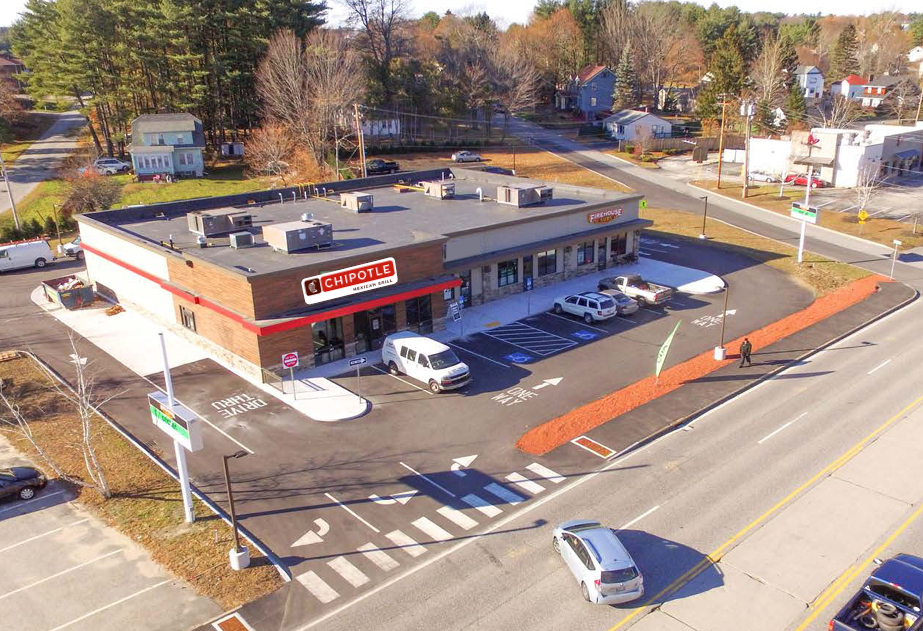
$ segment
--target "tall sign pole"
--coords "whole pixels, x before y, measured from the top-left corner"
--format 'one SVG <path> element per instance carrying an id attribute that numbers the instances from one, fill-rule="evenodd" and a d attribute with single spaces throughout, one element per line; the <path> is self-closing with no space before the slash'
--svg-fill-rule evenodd
<path id="1" fill-rule="evenodd" d="M 192 524 L 195 520 L 184 446 L 174 439 L 174 447 L 184 507 L 185 521 Z M 164 367 L 164 376 L 167 393 L 167 401 L 170 413 L 175 413 L 175 405 L 172 382 L 163 332 L 159 334 L 161 343 Z"/>
<path id="2" fill-rule="evenodd" d="M 813 173 L 814 175 L 813 163 L 809 163 L 809 167 L 805 191 L 804 209 L 809 209 L 810 195 L 813 185 Z M 803 262 L 803 253 L 807 221 L 802 218 L 799 241 L 797 260 L 799 264 Z M 819 143 L 819 139 L 814 137 L 810 131 L 806 144 L 808 148 L 808 158 L 810 158 L 812 147 Z"/>
<path id="3" fill-rule="evenodd" d="M 722 101 L 722 113 L 719 137 L 718 160 L 718 165 L 717 184 L 716 188 L 720 189 L 722 173 L 723 148 L 725 125 L 725 117 L 727 100 L 726 99 L 727 95 L 723 94 L 721 95 Z"/>

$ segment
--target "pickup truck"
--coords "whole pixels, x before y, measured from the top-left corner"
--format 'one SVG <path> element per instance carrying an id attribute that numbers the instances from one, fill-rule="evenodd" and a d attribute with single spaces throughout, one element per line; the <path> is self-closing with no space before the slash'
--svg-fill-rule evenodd
<path id="1" fill-rule="evenodd" d="M 666 304 L 673 296 L 672 288 L 646 281 L 638 274 L 628 274 L 628 275 L 606 278 L 599 281 L 598 286 L 599 291 L 610 290 L 617 290 L 636 300 L 643 305 L 654 305 L 658 306 Z"/>
<path id="2" fill-rule="evenodd" d="M 921 616 L 923 609 L 923 559 L 907 554 L 900 554 L 882 563 L 868 578 L 863 586 L 835 616 L 828 625 L 828 631 L 864 631 L 877 628 L 881 631 L 902 631 L 909 627 L 916 629 L 923 627 Z"/>
<path id="3" fill-rule="evenodd" d="M 368 175 L 377 175 L 395 173 L 399 171 L 399 164 L 394 161 L 388 161 L 381 159 L 371 159 L 366 162 L 366 171 Z"/>

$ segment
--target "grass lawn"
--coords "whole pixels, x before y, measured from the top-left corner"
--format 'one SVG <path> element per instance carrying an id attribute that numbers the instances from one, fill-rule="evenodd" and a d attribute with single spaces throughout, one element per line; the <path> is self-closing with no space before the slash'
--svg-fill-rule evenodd
<path id="1" fill-rule="evenodd" d="M 182 179 L 172 183 L 132 182 L 132 175 L 111 176 L 123 184 L 121 200 L 115 208 L 133 205 L 142 205 L 202 197 L 229 195 L 267 189 L 271 186 L 268 178 L 260 177 L 246 179 L 243 165 L 232 164 L 207 168 L 205 177 L 199 178 Z"/>
<path id="2" fill-rule="evenodd" d="M 902 250 L 923 246 L 923 230 L 913 234 L 911 225 L 891 219 L 879 218 L 869 218 L 864 225 L 860 225 L 856 215 L 852 213 L 826 212 L 821 210 L 820 225 L 833 230 L 877 242 L 893 248 L 892 239 L 902 240 Z M 748 202 L 789 217 L 792 201 L 804 201 L 804 187 L 791 187 L 784 190 L 783 196 L 779 198 L 779 184 L 773 184 L 748 187 Z M 720 194 L 737 200 L 741 199 L 741 184 L 721 185 Z M 717 190 L 714 181 L 700 181 L 690 181 L 690 184 L 713 191 Z"/>
<path id="3" fill-rule="evenodd" d="M 24 122 L 12 128 L 13 140 L 2 145 L 2 155 L 5 163 L 8 167 L 15 162 L 18 157 L 54 123 L 54 117 L 50 115 L 44 115 L 37 113 L 29 112 Z"/>
<path id="4" fill-rule="evenodd" d="M 42 224 L 45 217 L 54 216 L 53 204 L 61 205 L 66 197 L 63 180 L 56 179 L 43 181 L 31 192 L 17 204 L 17 211 L 22 224 L 35 217 Z M 12 213 L 9 209 L 0 215 L 0 228 L 14 224 Z"/>
<path id="5" fill-rule="evenodd" d="M 223 521 L 219 521 L 201 502 L 195 501 L 196 523 L 184 523 L 183 506 L 178 484 L 104 421 L 98 418 L 96 449 L 114 495 L 107 501 L 93 490 L 80 490 L 77 500 L 97 517 L 148 550 L 154 560 L 194 587 L 199 593 L 214 599 L 226 610 L 271 592 L 283 584 L 278 572 L 255 549 L 251 549 L 254 565 L 239 573 L 230 569 L 227 554 L 233 544 L 230 529 Z M 47 388 L 48 378 L 29 357 L 0 362 L 0 378 L 12 380 L 13 386 L 7 391 L 27 414 L 35 440 L 72 477 L 85 478 L 86 474 L 76 434 L 81 426 L 69 407 Z M 48 475 L 54 475 L 22 435 L 7 429 L 0 429 L 17 449 L 26 454 Z"/>
<path id="6" fill-rule="evenodd" d="M 607 151 L 606 153 L 613 156 L 630 162 L 635 165 L 643 168 L 656 169 L 660 168 L 655 161 L 644 162 L 638 159 L 632 154 L 622 151 Z M 652 152 L 651 154 L 655 159 L 659 159 L 667 155 L 662 152 Z"/>

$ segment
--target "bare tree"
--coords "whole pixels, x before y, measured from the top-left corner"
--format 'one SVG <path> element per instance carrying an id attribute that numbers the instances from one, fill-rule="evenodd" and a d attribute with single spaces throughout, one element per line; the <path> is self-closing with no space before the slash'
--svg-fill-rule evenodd
<path id="1" fill-rule="evenodd" d="M 883 179 L 880 173 L 879 165 L 875 163 L 866 163 L 859 168 L 857 172 L 857 179 L 856 184 L 853 189 L 858 210 L 861 211 L 865 209 L 873 196 L 883 183 Z"/>
<path id="2" fill-rule="evenodd" d="M 810 123 L 826 128 L 843 128 L 847 127 L 858 119 L 861 113 L 854 100 L 846 97 L 840 94 L 836 94 L 827 104 L 822 103 L 816 106 L 813 113 L 809 117 Z"/>
<path id="3" fill-rule="evenodd" d="M 122 188 L 118 181 L 98 173 L 92 163 L 88 162 L 84 166 L 82 172 L 78 170 L 69 171 L 64 176 L 64 186 L 67 196 L 65 207 L 72 213 L 90 212 L 109 209 L 120 197 Z"/>
<path id="4" fill-rule="evenodd" d="M 314 122 L 307 114 L 311 108 L 311 96 L 304 67 L 303 43 L 291 30 L 283 30 L 276 34 L 270 41 L 266 52 L 256 72 L 256 86 L 263 105 L 263 110 L 268 118 L 285 126 L 294 133 L 299 140 L 308 144 L 313 148 L 315 143 Z"/>
<path id="5" fill-rule="evenodd" d="M 917 105 L 920 90 L 912 80 L 904 78 L 890 87 L 881 106 L 895 116 L 899 122 L 905 118 L 905 116 L 910 117 L 910 113 L 914 111 Z"/>
<path id="6" fill-rule="evenodd" d="M 343 0 L 350 13 L 350 22 L 362 32 L 363 39 L 362 43 L 367 52 L 376 76 L 381 85 L 382 92 L 381 99 L 387 106 L 392 104 L 396 89 L 392 84 L 392 61 L 401 54 L 406 44 L 407 36 L 405 29 L 410 3 L 406 0 Z"/>
<path id="7" fill-rule="evenodd" d="M 247 142 L 246 151 L 246 160 L 251 169 L 258 173 L 267 174 L 280 178 L 283 186 L 287 185 L 287 179 L 291 174 L 291 166 L 294 153 L 297 144 L 293 133 L 284 125 L 271 122 L 253 132 Z"/>
<path id="8" fill-rule="evenodd" d="M 636 149 L 636 154 L 640 156 L 647 154 L 653 149 L 655 139 L 651 129 L 649 126 L 640 126 L 635 137 L 634 142 Z"/>
<path id="9" fill-rule="evenodd" d="M 524 58 L 522 54 L 512 47 L 500 47 L 493 57 L 494 91 L 494 99 L 504 109 L 504 119 L 502 136 L 505 140 L 507 134 L 509 118 L 512 113 L 526 109 L 534 105 L 536 101 L 539 84 L 539 75 L 533 64 Z"/>
<path id="10" fill-rule="evenodd" d="M 764 41 L 760 55 L 753 63 L 750 76 L 754 93 L 758 101 L 763 101 L 772 106 L 777 106 L 785 92 L 787 77 L 785 59 L 785 45 L 782 39 L 776 36 L 769 36 Z"/>
<path id="11" fill-rule="evenodd" d="M 667 79 L 673 75 L 679 62 L 680 56 L 675 54 L 677 45 L 683 38 L 684 33 L 673 10 L 668 5 L 661 3 L 641 3 L 631 10 L 629 24 L 631 31 L 631 43 L 639 77 L 642 84 L 646 82 L 650 87 L 656 104 L 657 93 Z"/>
<path id="12" fill-rule="evenodd" d="M 616 64 L 628 41 L 633 39 L 633 15 L 627 0 L 613 0 L 605 4 L 601 14 L 602 31 L 606 42 L 607 56 L 612 66 Z"/>

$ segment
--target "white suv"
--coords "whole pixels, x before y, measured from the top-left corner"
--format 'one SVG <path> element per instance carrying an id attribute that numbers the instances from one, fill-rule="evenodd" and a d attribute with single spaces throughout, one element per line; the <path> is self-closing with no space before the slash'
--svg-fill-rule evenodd
<path id="1" fill-rule="evenodd" d="M 554 303 L 554 313 L 558 314 L 567 313 L 581 317 L 588 325 L 599 320 L 604 320 L 614 317 L 617 313 L 617 306 L 611 297 L 598 292 L 586 292 L 579 294 L 566 296 L 557 298 Z"/>

